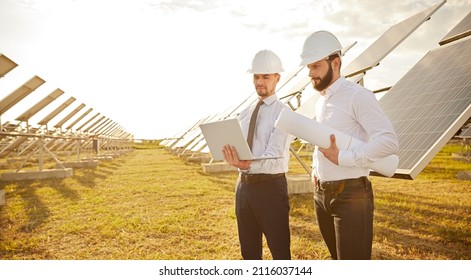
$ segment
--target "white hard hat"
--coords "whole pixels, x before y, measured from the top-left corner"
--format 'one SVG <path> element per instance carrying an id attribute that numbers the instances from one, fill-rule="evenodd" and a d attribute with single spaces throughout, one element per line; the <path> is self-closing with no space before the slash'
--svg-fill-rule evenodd
<path id="1" fill-rule="evenodd" d="M 317 31 L 308 36 L 305 41 L 303 47 L 301 58 L 300 66 L 305 66 L 307 65 L 325 58 L 332 54 L 337 53 L 341 56 L 342 47 L 338 39 L 331 33 L 327 31 Z"/>
<path id="2" fill-rule="evenodd" d="M 273 52 L 269 50 L 261 50 L 253 57 L 251 68 L 249 68 L 247 72 L 254 74 L 268 74 L 284 72 L 280 58 Z"/>

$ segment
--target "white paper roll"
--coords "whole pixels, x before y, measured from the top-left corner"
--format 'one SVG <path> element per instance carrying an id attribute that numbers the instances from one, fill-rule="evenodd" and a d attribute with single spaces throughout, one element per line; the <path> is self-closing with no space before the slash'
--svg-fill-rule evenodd
<path id="1" fill-rule="evenodd" d="M 359 145 L 364 144 L 364 142 L 316 121 L 306 117 L 289 109 L 284 109 L 280 114 L 275 124 L 275 127 L 279 128 L 297 137 L 307 141 L 322 148 L 328 148 L 330 145 L 330 135 L 335 133 L 336 139 L 336 143 L 339 149 L 349 150 Z M 389 177 L 393 176 L 397 168 L 399 161 L 399 157 L 396 155 L 391 155 L 371 163 L 369 168 L 385 176 Z"/>

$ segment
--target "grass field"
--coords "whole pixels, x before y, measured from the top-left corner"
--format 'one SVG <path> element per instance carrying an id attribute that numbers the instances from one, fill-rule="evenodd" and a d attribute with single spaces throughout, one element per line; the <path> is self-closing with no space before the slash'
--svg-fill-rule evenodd
<path id="1" fill-rule="evenodd" d="M 108 162 L 102 162 L 95 170 L 75 169 L 73 177 L 65 179 L 15 182 L 0 182 L 0 188 L 6 192 L 6 204 L 0 207 L 0 259 L 29 259 L 130 260 L 165 259 L 194 260 L 228 260 L 240 258 L 234 207 L 234 191 L 236 174 L 232 173 L 213 175 L 203 173 L 199 164 L 188 163 L 158 146 L 138 145 L 134 151 Z M 471 259 L 471 181 L 456 179 L 457 171 L 471 170 L 471 164 L 454 160 L 450 153 L 459 151 L 459 146 L 450 144 L 445 147 L 415 180 L 407 180 L 371 177 L 375 193 L 375 207 L 373 259 Z M 315 220 L 312 194 L 290 195 L 291 208 L 290 217 L 293 259 L 328 259 L 328 253 L 320 237 Z M 293 158 L 289 173 L 304 173 L 301 165 Z M 265 246 L 264 259 L 270 259 L 270 254 Z"/>

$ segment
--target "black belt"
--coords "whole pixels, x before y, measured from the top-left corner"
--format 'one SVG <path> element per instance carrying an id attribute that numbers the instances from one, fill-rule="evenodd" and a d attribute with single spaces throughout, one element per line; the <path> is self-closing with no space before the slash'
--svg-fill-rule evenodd
<path id="1" fill-rule="evenodd" d="M 348 179 L 331 181 L 326 181 L 318 180 L 318 185 L 322 187 L 333 187 L 358 184 L 362 184 L 366 182 L 367 181 L 367 177 L 366 176 L 362 176 L 362 177 L 352 179 Z"/>
<path id="2" fill-rule="evenodd" d="M 271 180 L 277 178 L 286 176 L 285 175 L 285 173 L 271 174 L 247 174 L 241 173 L 240 179 L 241 177 L 241 182 L 248 184 L 255 184 Z"/>

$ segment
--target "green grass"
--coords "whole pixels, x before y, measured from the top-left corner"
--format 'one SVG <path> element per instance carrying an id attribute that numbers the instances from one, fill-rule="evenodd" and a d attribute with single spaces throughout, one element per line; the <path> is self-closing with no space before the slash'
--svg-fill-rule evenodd
<path id="1" fill-rule="evenodd" d="M 102 162 L 95 170 L 75 169 L 73 177 L 65 179 L 15 182 L 0 182 L 0 188 L 6 191 L 6 204 L 0 207 L 0 259 L 131 259 L 142 260 L 183 259 L 187 260 L 240 259 L 236 222 L 234 211 L 234 191 L 236 174 L 228 173 L 213 175 L 203 173 L 200 165 L 188 163 L 156 145 L 138 145 L 134 151 L 108 162 Z M 450 144 L 444 148 L 415 180 L 407 180 L 372 177 L 376 200 L 375 209 L 373 259 L 471 259 L 471 181 L 457 180 L 457 171 L 471 170 L 471 164 L 452 159 L 451 152 L 459 152 L 459 146 Z M 291 208 L 290 217 L 293 259 L 328 259 L 328 254 L 315 223 L 312 194 L 290 195 Z M 306 173 L 301 165 L 293 158 L 289 173 Z M 269 250 L 265 247 L 264 258 L 270 259 Z M 310 156 L 304 156 L 305 163 L 310 164 Z"/>

